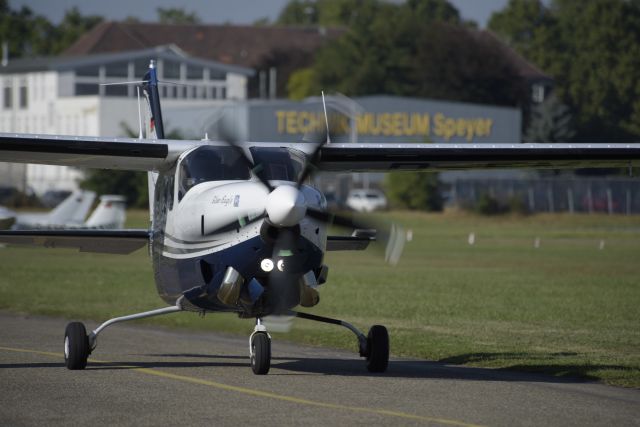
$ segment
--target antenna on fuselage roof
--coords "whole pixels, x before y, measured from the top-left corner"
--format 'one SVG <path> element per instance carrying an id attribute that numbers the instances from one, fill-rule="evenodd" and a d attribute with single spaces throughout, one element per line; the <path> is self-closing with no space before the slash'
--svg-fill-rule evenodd
<path id="1" fill-rule="evenodd" d="M 326 142 L 328 143 L 332 142 L 330 140 L 329 127 L 328 118 L 325 100 L 324 91 L 321 91 L 322 97 L 323 108 L 324 112 L 326 127 L 326 135 L 327 139 Z"/>

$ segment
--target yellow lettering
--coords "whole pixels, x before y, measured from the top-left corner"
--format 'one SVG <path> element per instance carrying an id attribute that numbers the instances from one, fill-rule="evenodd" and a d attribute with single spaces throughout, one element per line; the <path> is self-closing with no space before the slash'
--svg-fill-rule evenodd
<path id="1" fill-rule="evenodd" d="M 357 117 L 357 129 L 359 134 L 368 134 L 368 130 L 370 126 L 371 118 L 372 114 L 370 113 L 365 113 L 363 114 L 359 114 Z"/>
<path id="2" fill-rule="evenodd" d="M 466 123 L 466 139 L 469 143 L 473 140 L 474 134 L 474 123 L 478 120 L 467 120 Z"/>
<path id="3" fill-rule="evenodd" d="M 423 114 L 414 113 L 412 116 L 412 128 L 415 129 L 415 134 L 422 135 L 428 135 L 430 131 L 430 120 L 429 114 Z"/>
<path id="4" fill-rule="evenodd" d="M 487 122 L 486 129 L 486 136 L 490 136 L 491 134 L 491 132 L 493 121 L 492 119 L 486 119 L 486 124 Z"/>
<path id="5" fill-rule="evenodd" d="M 285 123 L 285 112 L 283 111 L 276 111 L 277 123 L 277 129 L 278 133 L 283 133 L 285 128 L 284 121 Z"/>
<path id="6" fill-rule="evenodd" d="M 296 134 L 298 133 L 298 129 L 296 127 L 296 115 L 297 117 L 296 111 L 289 111 L 287 112 L 286 113 L 286 132 L 289 134 Z"/>

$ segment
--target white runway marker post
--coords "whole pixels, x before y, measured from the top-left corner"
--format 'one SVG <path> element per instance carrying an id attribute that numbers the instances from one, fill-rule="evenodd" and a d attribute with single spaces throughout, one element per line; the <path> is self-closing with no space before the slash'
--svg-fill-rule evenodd
<path id="1" fill-rule="evenodd" d="M 540 247 L 541 239 L 538 237 L 536 237 L 534 241 L 534 248 L 538 249 Z"/>
<path id="2" fill-rule="evenodd" d="M 476 237 L 474 232 L 471 232 L 468 237 L 468 244 L 470 245 L 474 245 L 475 243 Z"/>

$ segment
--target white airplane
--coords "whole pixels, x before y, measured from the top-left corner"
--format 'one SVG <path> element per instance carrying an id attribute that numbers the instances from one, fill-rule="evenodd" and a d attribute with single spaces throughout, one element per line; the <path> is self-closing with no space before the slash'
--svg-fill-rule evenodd
<path id="1" fill-rule="evenodd" d="M 72 193 L 52 210 L 46 213 L 21 213 L 9 212 L 14 215 L 14 228 L 26 229 L 35 228 L 58 227 L 62 227 L 66 225 L 77 226 L 83 224 L 88 213 L 97 195 L 91 191 L 78 190 Z"/>
<path id="2" fill-rule="evenodd" d="M 16 213 L 0 206 L 0 229 L 29 230 L 68 229 L 90 228 L 95 229 L 118 229 L 123 227 L 126 220 L 126 200 L 123 196 L 115 195 L 104 195 L 100 197 L 100 202 L 91 215 L 85 220 L 96 196 L 95 192 L 79 190 L 73 193 L 49 213 Z"/>
<path id="3" fill-rule="evenodd" d="M 88 334 L 83 323 L 73 322 L 66 327 L 64 344 L 65 364 L 70 369 L 84 369 L 90 353 L 96 349 L 98 334 L 114 323 L 188 310 L 195 312 L 233 312 L 244 318 L 255 319 L 255 328 L 249 339 L 249 359 L 254 374 L 266 374 L 270 369 L 271 339 L 261 319 L 272 314 L 285 314 L 346 327 L 356 335 L 360 352 L 370 372 L 384 372 L 388 366 L 389 342 L 387 329 L 377 324 L 366 334 L 344 321 L 293 311 L 296 306 L 312 307 L 319 302 L 318 287 L 327 280 L 328 268 L 323 262 L 325 252 L 333 250 L 362 250 L 373 240 L 385 243 L 385 257 L 392 263 L 397 262 L 403 243 L 403 234 L 394 226 L 373 236 L 370 223 L 327 211 L 323 193 L 305 183 L 313 171 L 364 171 L 433 170 L 526 167 L 553 167 L 636 166 L 640 164 L 640 145 L 628 144 L 382 144 L 330 144 L 325 134 L 314 143 L 272 143 L 196 140 L 165 140 L 154 62 L 140 84 L 147 100 L 148 114 L 146 139 L 77 137 L 18 134 L 0 134 L 0 161 L 65 165 L 88 168 L 124 169 L 149 172 L 151 228 L 138 230 L 82 230 L 0 231 L 0 242 L 75 247 L 83 251 L 118 253 L 127 253 L 149 245 L 158 295 L 169 305 L 156 310 L 110 319 Z M 328 223 L 349 229 L 350 233 L 344 236 L 328 236 Z"/>

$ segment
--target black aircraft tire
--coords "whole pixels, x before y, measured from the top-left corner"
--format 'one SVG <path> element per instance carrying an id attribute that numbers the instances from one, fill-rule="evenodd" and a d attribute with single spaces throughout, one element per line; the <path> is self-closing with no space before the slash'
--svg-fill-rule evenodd
<path id="1" fill-rule="evenodd" d="M 384 326 L 378 325 L 373 325 L 369 331 L 367 338 L 368 353 L 367 358 L 367 367 L 368 371 L 378 373 L 385 372 L 388 366 L 389 354 L 389 338 L 387 330 Z"/>
<path id="2" fill-rule="evenodd" d="M 267 334 L 263 332 L 259 332 L 254 335 L 252 341 L 252 347 L 251 366 L 255 375 L 265 375 L 269 372 L 271 357 L 271 344 L 270 339 Z"/>
<path id="3" fill-rule="evenodd" d="M 64 350 L 66 367 L 71 370 L 81 370 L 86 367 L 89 354 L 89 344 L 88 339 L 84 325 L 79 322 L 72 322 L 67 325 L 65 332 Z"/>

